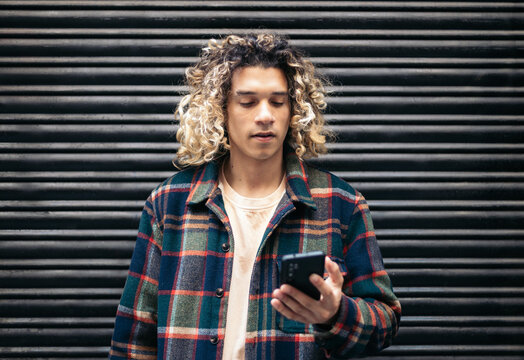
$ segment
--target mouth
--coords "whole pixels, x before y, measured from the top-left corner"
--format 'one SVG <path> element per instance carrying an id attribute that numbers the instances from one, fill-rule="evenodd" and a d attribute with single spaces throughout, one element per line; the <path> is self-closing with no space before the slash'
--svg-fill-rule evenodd
<path id="1" fill-rule="evenodd" d="M 268 141 L 274 138 L 275 136 L 275 134 L 271 132 L 261 132 L 254 134 L 252 137 L 262 141 Z"/>

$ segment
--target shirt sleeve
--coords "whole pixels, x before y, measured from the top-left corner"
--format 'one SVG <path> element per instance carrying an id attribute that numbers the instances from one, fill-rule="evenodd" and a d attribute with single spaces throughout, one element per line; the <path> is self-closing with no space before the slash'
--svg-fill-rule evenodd
<path id="1" fill-rule="evenodd" d="M 325 351 L 327 357 L 346 358 L 367 354 L 375 353 L 390 345 L 397 332 L 401 315 L 401 305 L 393 292 L 390 279 L 384 268 L 382 257 L 377 242 L 368 206 L 363 196 L 357 192 L 354 211 L 346 235 L 344 254 L 344 261 L 347 267 L 347 274 L 344 278 L 343 293 L 340 309 L 335 323 L 329 330 L 321 326 L 314 326 L 315 340 Z"/>
<path id="2" fill-rule="evenodd" d="M 120 359 L 156 359 L 157 349 L 157 304 L 158 282 L 161 248 L 161 232 L 158 224 L 155 219 L 153 208 L 149 198 L 141 215 L 137 239 L 123 293 L 118 307 L 110 350 L 109 359 L 113 360 Z"/>

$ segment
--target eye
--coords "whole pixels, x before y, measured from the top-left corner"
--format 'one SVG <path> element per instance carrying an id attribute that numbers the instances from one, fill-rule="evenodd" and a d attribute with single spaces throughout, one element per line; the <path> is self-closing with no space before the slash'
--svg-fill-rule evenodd
<path id="1" fill-rule="evenodd" d="M 273 105 L 277 107 L 283 106 L 284 105 L 284 101 L 278 101 L 274 100 L 276 101 L 272 101 Z"/>
<path id="2" fill-rule="evenodd" d="M 249 107 L 253 105 L 254 105 L 254 101 L 243 101 L 245 102 L 240 102 L 240 105 L 243 107 Z"/>

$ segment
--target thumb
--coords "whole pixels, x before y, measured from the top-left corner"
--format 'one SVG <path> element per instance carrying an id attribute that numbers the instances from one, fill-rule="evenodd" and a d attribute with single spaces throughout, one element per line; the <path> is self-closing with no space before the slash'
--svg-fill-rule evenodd
<path id="1" fill-rule="evenodd" d="M 342 287 L 343 283 L 343 277 L 339 267 L 338 264 L 333 261 L 328 257 L 326 255 L 325 266 L 329 276 L 329 280 L 335 285 L 340 288 Z"/>

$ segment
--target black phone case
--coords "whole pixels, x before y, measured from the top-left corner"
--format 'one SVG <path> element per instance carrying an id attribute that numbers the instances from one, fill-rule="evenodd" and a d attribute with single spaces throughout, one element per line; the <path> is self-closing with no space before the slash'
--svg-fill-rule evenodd
<path id="1" fill-rule="evenodd" d="M 300 290 L 311 297 L 316 300 L 320 300 L 320 294 L 316 287 L 309 281 L 309 276 L 314 273 L 318 274 L 323 278 L 325 256 L 322 251 L 314 251 L 314 252 L 284 255 L 282 259 L 281 279 L 281 283 L 286 283 Z"/>

